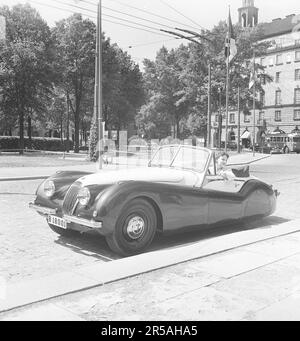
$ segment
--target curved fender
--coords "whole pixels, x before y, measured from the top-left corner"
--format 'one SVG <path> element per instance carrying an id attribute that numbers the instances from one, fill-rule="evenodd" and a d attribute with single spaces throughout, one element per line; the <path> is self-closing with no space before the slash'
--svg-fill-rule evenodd
<path id="1" fill-rule="evenodd" d="M 157 184 L 150 183 L 146 182 L 140 182 L 130 181 L 128 182 L 124 182 L 113 185 L 101 192 L 96 199 L 96 204 L 95 206 L 98 213 L 98 219 L 103 221 L 104 228 L 106 233 L 112 233 L 119 217 L 122 211 L 127 204 L 134 199 L 140 197 L 144 197 L 149 199 L 153 201 L 159 208 L 159 193 L 156 193 L 155 188 Z"/>
<path id="2" fill-rule="evenodd" d="M 80 171 L 62 171 L 54 174 L 42 182 L 38 187 L 36 193 L 37 197 L 35 202 L 48 207 L 55 208 L 60 205 L 66 194 L 69 188 L 75 181 L 84 176 L 91 174 L 91 173 Z M 54 181 L 56 188 L 56 194 L 50 199 L 45 196 L 42 186 L 48 180 Z"/>

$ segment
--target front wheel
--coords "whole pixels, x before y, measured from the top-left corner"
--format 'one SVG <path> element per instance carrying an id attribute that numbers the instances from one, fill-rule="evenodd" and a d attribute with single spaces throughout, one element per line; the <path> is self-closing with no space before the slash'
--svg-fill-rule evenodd
<path id="1" fill-rule="evenodd" d="M 105 238 L 110 248 L 115 252 L 122 256 L 128 256 L 142 252 L 151 244 L 155 235 L 157 228 L 157 218 L 155 210 L 149 202 L 143 199 L 135 199 L 126 206 L 118 219 L 113 234 Z"/>

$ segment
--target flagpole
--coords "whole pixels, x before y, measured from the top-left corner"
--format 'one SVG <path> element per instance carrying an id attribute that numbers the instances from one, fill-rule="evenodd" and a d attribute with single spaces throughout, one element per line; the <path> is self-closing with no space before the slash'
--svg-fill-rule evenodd
<path id="1" fill-rule="evenodd" d="M 103 103 L 102 84 L 103 80 L 102 63 L 102 55 L 103 51 L 102 42 L 102 0 L 99 0 L 98 6 L 97 21 L 97 28 L 98 36 L 97 35 L 98 48 L 98 95 L 97 93 L 98 99 L 98 125 L 99 137 L 98 135 L 99 141 L 99 167 L 100 171 L 103 168 L 102 155 L 101 155 L 103 151 L 103 145 L 102 138 L 103 140 L 102 131 L 102 119 L 103 109 L 102 107 Z"/>
<path id="2" fill-rule="evenodd" d="M 208 103 L 207 122 L 207 148 L 212 148 L 211 141 L 211 63 L 209 60 L 208 67 Z"/>
<path id="3" fill-rule="evenodd" d="M 253 75 L 254 79 L 253 92 L 253 156 L 255 156 L 255 144 L 256 140 L 255 136 L 256 130 L 255 132 L 256 120 L 255 114 L 256 108 L 256 81 L 255 70 L 255 50 L 254 48 L 253 55 Z"/>
<path id="4" fill-rule="evenodd" d="M 239 154 L 241 151 L 240 145 L 241 135 L 241 126 L 240 117 L 241 119 L 240 110 L 240 86 L 238 86 L 238 141 L 237 150 Z"/>
<path id="5" fill-rule="evenodd" d="M 226 115 L 225 132 L 225 151 L 227 154 L 228 136 L 228 121 L 229 103 L 229 53 L 227 53 L 226 66 L 227 70 L 226 77 Z"/>

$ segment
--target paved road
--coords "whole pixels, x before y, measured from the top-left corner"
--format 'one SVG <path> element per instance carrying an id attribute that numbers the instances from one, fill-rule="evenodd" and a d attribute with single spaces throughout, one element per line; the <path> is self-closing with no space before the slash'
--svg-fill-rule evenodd
<path id="1" fill-rule="evenodd" d="M 15 282 L 21 279 L 33 279 L 68 270 L 72 268 L 91 264 L 97 262 L 105 262 L 119 258 L 110 251 L 103 238 L 92 235 L 77 236 L 70 238 L 65 238 L 57 235 L 49 229 L 45 220 L 34 212 L 28 209 L 28 202 L 34 199 L 34 194 L 40 180 L 35 181 L 15 182 L 0 182 L 0 215 L 1 219 L 0 228 L 0 241 L 1 245 L 0 252 L 1 261 L 0 266 L 0 274 L 10 282 Z M 278 203 L 278 208 L 274 218 L 278 221 L 299 218 L 300 197 L 298 194 L 300 189 L 300 157 L 296 155 L 275 155 L 271 158 L 263 160 L 251 166 L 252 173 L 266 181 L 272 183 L 281 193 Z M 174 246 L 208 238 L 234 231 L 234 228 L 207 232 L 201 232 L 164 238 L 154 243 L 153 249 Z M 245 228 L 258 226 L 254 224 Z M 268 220 L 262 223 L 268 224 Z"/>

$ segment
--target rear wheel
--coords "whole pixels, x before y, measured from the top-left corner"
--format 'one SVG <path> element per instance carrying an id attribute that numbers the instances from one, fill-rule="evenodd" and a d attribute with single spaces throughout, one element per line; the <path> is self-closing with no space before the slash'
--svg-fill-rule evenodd
<path id="1" fill-rule="evenodd" d="M 48 223 L 49 227 L 56 233 L 62 236 L 68 237 L 73 236 L 77 234 L 77 231 L 76 231 L 69 229 L 64 229 Z"/>
<path id="2" fill-rule="evenodd" d="M 155 235 L 157 227 L 157 218 L 155 210 L 151 204 L 147 201 L 142 199 L 135 199 L 127 205 L 119 217 L 115 227 L 114 233 L 111 235 L 106 237 L 106 240 L 110 248 L 115 252 L 123 256 L 128 256 L 142 252 L 151 244 Z"/>

